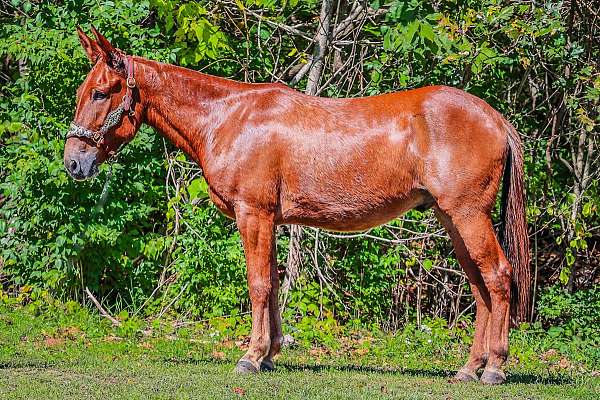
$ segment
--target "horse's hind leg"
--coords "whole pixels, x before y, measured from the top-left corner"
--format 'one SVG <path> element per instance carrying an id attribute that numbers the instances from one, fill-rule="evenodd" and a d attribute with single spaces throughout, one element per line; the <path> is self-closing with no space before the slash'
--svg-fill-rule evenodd
<path id="1" fill-rule="evenodd" d="M 490 302 L 490 297 L 481 275 L 475 263 L 471 258 L 467 250 L 463 241 L 448 215 L 436 208 L 436 215 L 438 219 L 446 229 L 453 243 L 456 257 L 467 276 L 476 304 L 475 332 L 469 358 L 467 362 L 457 373 L 451 381 L 456 382 L 461 381 L 465 382 L 478 380 L 477 371 L 485 365 L 488 355 L 487 327 L 489 320 L 491 307 Z"/>
<path id="2" fill-rule="evenodd" d="M 485 364 L 485 369 L 481 377 L 483 383 L 502 383 L 506 378 L 501 368 L 508 356 L 508 327 L 510 295 L 511 266 L 507 261 L 497 240 L 489 214 L 473 210 L 444 213 L 438 210 L 437 215 L 448 231 L 453 241 L 457 256 L 469 279 L 477 305 L 475 337 L 468 362 L 457 374 L 455 378 L 459 380 L 469 380 L 476 377 L 475 372 Z"/>

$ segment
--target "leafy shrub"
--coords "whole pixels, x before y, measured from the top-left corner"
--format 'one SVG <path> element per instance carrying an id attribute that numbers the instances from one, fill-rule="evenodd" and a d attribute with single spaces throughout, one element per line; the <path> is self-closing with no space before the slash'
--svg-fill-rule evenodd
<path id="1" fill-rule="evenodd" d="M 560 286 L 556 285 L 546 289 L 541 293 L 537 305 L 537 309 L 540 320 L 547 326 L 550 326 L 548 333 L 552 336 L 557 337 L 563 337 L 568 340 L 575 336 L 577 336 L 583 340 L 590 341 L 600 344 L 600 284 L 588 289 L 581 290 L 571 294 L 566 291 Z"/>

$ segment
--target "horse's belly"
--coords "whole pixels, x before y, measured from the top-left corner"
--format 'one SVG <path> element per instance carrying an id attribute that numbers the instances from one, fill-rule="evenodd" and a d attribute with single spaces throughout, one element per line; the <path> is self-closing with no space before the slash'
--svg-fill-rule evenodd
<path id="1" fill-rule="evenodd" d="M 334 231 L 363 231 L 383 224 L 401 215 L 411 209 L 421 206 L 430 207 L 432 203 L 431 197 L 426 191 L 417 189 L 404 196 L 388 199 L 375 200 L 366 198 L 361 201 L 340 201 L 339 203 L 307 202 L 300 201 L 289 204 L 282 204 L 281 223 L 288 224 L 298 224 L 326 229 Z"/>

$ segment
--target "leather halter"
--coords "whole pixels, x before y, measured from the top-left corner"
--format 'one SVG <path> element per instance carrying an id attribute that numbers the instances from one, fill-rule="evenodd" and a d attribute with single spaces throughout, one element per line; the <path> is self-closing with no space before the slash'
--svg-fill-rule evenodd
<path id="1" fill-rule="evenodd" d="M 111 129 L 116 126 L 121 122 L 124 113 L 127 112 L 130 116 L 134 116 L 133 101 L 133 90 L 136 86 L 136 82 L 134 76 L 134 64 L 131 56 L 126 56 L 126 63 L 127 73 L 126 84 L 127 88 L 126 93 L 118 107 L 109 113 L 106 117 L 101 128 L 97 131 L 93 131 L 87 128 L 72 122 L 65 138 L 78 137 L 87 138 L 93 141 L 98 146 L 103 142 L 105 134 Z"/>

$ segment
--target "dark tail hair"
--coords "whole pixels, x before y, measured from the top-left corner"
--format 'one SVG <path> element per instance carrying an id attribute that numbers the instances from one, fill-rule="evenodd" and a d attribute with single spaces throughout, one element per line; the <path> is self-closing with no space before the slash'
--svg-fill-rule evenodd
<path id="1" fill-rule="evenodd" d="M 508 137 L 507 154 L 504 169 L 501 203 L 501 224 L 499 234 L 500 242 L 507 258 L 513 269 L 511 288 L 511 320 L 513 326 L 521 322 L 528 321 L 530 316 L 531 286 L 529 243 L 526 216 L 524 184 L 524 165 L 522 144 L 518 132 L 510 125 Z"/>

